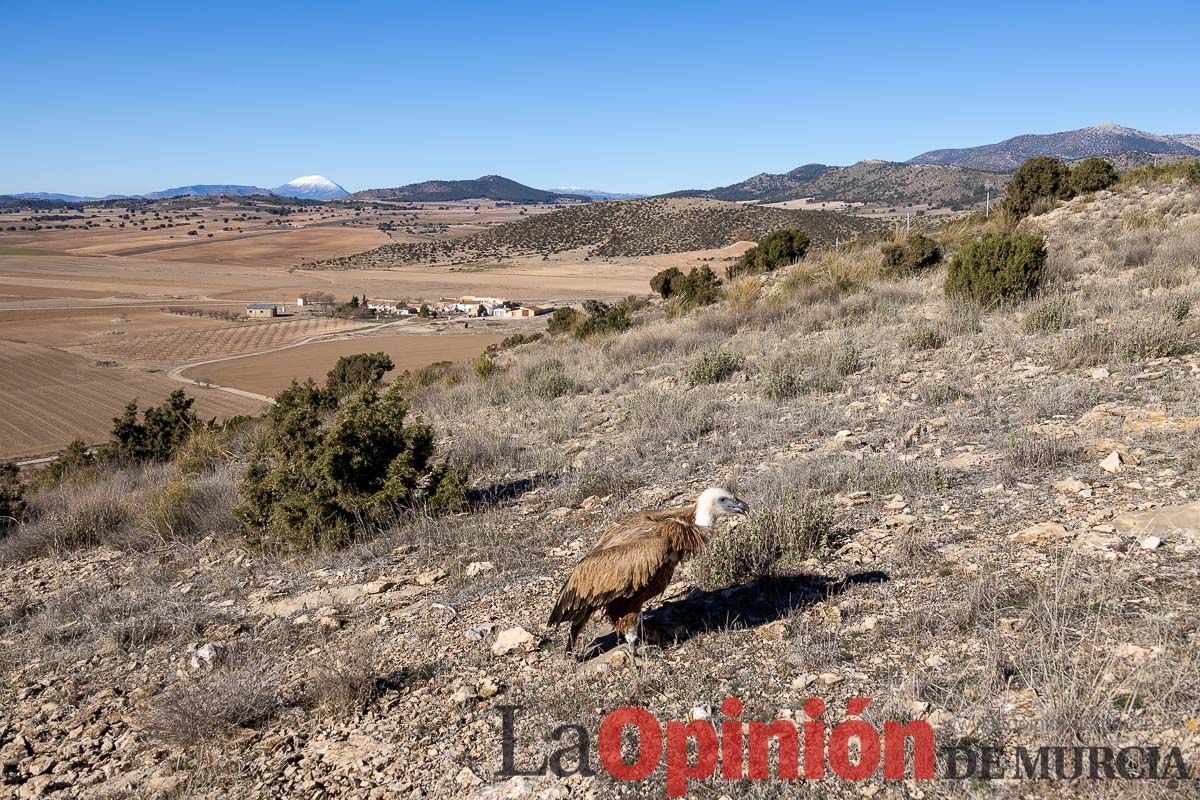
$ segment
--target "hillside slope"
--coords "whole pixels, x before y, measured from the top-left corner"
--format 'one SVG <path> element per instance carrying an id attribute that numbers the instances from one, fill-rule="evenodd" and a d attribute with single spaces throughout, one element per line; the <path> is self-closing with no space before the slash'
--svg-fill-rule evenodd
<path id="1" fill-rule="evenodd" d="M 1046 234 L 1051 258 L 1039 298 L 987 314 L 943 297 L 944 266 L 902 281 L 878 280 L 878 247 L 827 253 L 737 291 L 729 302 L 688 313 L 655 304 L 630 331 L 593 340 L 552 337 L 495 354 L 487 370 L 452 366 L 410 384 L 411 411 L 434 426 L 438 456 L 469 471 L 478 505 L 444 518 L 406 512 L 343 549 L 284 554 L 249 540 L 232 513 L 255 430 L 204 440 L 181 463 L 116 468 L 31 496 L 27 520 L 0 540 L 0 742 L 4 787 L 12 796 L 327 797 L 577 798 L 662 797 L 666 775 L 660 766 L 641 784 L 615 780 L 601 765 L 594 745 L 605 714 L 624 705 L 644 708 L 660 722 L 723 722 L 722 702 L 739 697 L 742 723 L 805 724 L 804 701 L 818 697 L 833 728 L 856 697 L 870 699 L 862 723 L 923 721 L 934 731 L 938 780 L 840 779 L 745 784 L 714 775 L 689 782 L 688 796 L 818 797 L 991 797 L 1177 797 L 1194 795 L 1194 778 L 1062 780 L 1016 777 L 1015 747 L 1089 757 L 1089 748 L 1159 747 L 1163 768 L 1172 747 L 1189 770 L 1199 762 L 1200 504 L 1200 317 L 1187 300 L 1200 294 L 1200 188 L 1176 183 L 1098 192 L 1023 223 Z M 562 581 L 615 518 L 646 507 L 683 507 L 710 484 L 730 484 L 752 509 L 735 525 L 718 523 L 702 556 L 683 564 L 644 616 L 635 671 L 605 621 L 588 623 L 578 657 L 562 651 L 566 633 L 544 624 Z M 561 724 L 583 727 L 593 774 L 504 776 L 501 758 L 505 708 L 515 708 L 515 764 L 528 770 L 565 747 L 571 767 L 577 730 L 551 737 Z M 998 758 L 1003 743 L 1004 786 L 947 776 L 946 746 Z M 714 384 L 703 369 L 719 351 L 734 371 Z M 961 226 L 940 234 L 948 249 L 981 231 Z M 346 463 L 362 441 L 341 430 Z M 177 509 L 170 528 L 154 525 L 160 509 Z"/>
<path id="2" fill-rule="evenodd" d="M 386 245 L 361 254 L 320 262 L 314 266 L 327 268 L 384 267 L 420 262 L 469 262 L 526 255 L 542 255 L 577 250 L 594 257 L 632 257 L 718 248 L 740 240 L 754 241 L 777 229 L 802 228 L 818 243 L 831 243 L 836 238 L 847 240 L 868 229 L 871 224 L 857 218 L 831 212 L 794 211 L 691 198 L 647 198 L 633 201 L 603 202 L 574 206 L 508 223 L 465 238 L 443 241 Z"/>
<path id="3" fill-rule="evenodd" d="M 909 164 L 950 164 L 977 169 L 1010 172 L 1016 169 L 1029 158 L 1046 155 L 1069 160 L 1133 151 L 1156 154 L 1196 156 L 1200 151 L 1179 140 L 1113 124 L 1102 124 L 1075 130 L 1041 135 L 1033 134 L 1021 135 L 996 143 L 973 147 L 935 150 L 923 153 L 909 160 Z"/>
<path id="4" fill-rule="evenodd" d="M 478 199 L 518 203 L 588 202 L 589 198 L 583 195 L 536 189 L 499 175 L 488 175 L 472 180 L 431 180 L 393 188 L 363 190 L 347 196 L 347 200 L 410 202 L 448 202 Z"/>
<path id="5" fill-rule="evenodd" d="M 806 198 L 822 201 L 894 205 L 966 206 L 983 200 L 988 189 L 997 191 L 1008 181 L 1006 175 L 954 166 L 906 164 L 866 159 L 846 167 L 833 167 L 816 164 L 806 165 L 782 174 L 761 173 L 737 184 L 708 190 L 687 190 L 666 196 L 700 196 L 732 201 L 752 201 L 767 203 Z"/>

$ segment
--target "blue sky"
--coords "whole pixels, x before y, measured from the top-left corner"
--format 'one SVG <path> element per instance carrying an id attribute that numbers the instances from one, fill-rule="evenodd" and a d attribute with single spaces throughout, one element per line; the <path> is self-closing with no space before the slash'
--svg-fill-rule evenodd
<path id="1" fill-rule="evenodd" d="M 1161 133 L 1200 132 L 1199 3 L 672 3 L 136 3 L 59 2 L 52 6 L 0 0 L 0 72 L 4 77 L 0 123 L 0 192 L 137 193 L 192 183 L 249 183 L 271 187 L 302 174 L 323 174 L 352 190 L 497 173 L 531 184 L 648 192 L 731 183 L 761 171 L 784 171 L 808 162 L 846 164 L 863 158 L 906 159 L 924 150 L 986 143 L 1022 133 L 1063 130 L 1108 121 Z"/>

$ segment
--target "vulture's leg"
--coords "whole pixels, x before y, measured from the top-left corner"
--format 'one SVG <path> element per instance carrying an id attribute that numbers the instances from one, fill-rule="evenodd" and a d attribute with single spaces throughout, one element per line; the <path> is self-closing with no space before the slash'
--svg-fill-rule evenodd
<path id="1" fill-rule="evenodd" d="M 585 616 L 580 619 L 576 620 L 571 623 L 567 646 L 567 650 L 572 653 L 575 651 L 576 643 L 579 635 L 588 622 L 589 617 Z"/>
<path id="2" fill-rule="evenodd" d="M 640 619 L 640 610 L 635 610 L 620 617 L 616 621 L 614 626 L 618 635 L 624 637 L 632 664 L 636 667 L 636 647 L 638 638 Z"/>

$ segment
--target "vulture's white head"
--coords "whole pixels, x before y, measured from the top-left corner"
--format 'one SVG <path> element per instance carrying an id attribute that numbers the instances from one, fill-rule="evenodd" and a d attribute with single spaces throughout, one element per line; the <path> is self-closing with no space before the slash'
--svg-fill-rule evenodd
<path id="1" fill-rule="evenodd" d="M 745 515 L 749 509 L 748 505 L 726 489 L 719 487 L 711 487 L 702 492 L 697 500 L 694 521 L 696 525 L 703 527 L 711 527 L 716 519 L 723 516 L 736 515 Z"/>

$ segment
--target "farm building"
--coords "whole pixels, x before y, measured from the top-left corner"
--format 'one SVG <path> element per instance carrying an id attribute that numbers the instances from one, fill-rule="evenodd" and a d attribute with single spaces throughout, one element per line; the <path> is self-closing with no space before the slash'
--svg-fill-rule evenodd
<path id="1" fill-rule="evenodd" d="M 266 317 L 275 317 L 277 314 L 277 305 L 269 303 L 251 303 L 246 306 L 246 315 L 251 318 Z"/>
<path id="2" fill-rule="evenodd" d="M 514 318 L 527 318 L 541 315 L 553 310 L 552 308 L 532 305 L 522 306 L 508 310 L 506 316 Z"/>

